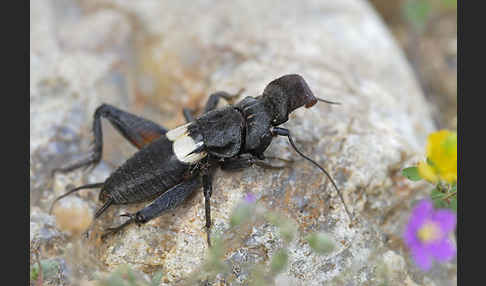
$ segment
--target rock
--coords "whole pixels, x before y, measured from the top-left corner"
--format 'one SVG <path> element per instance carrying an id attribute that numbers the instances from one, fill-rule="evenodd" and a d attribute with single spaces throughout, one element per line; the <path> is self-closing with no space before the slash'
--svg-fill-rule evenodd
<path id="1" fill-rule="evenodd" d="M 63 47 L 72 50 L 86 50 L 95 52 L 122 46 L 128 42 L 131 35 L 131 25 L 122 13 L 116 11 L 111 9 L 101 9 L 87 15 L 74 22 L 73 19 L 67 19 L 68 23 L 62 27 L 59 32 L 59 38 Z"/>
<path id="2" fill-rule="evenodd" d="M 47 214 L 35 206 L 31 211 L 30 220 L 30 242 L 31 248 L 36 249 L 41 249 L 42 253 L 51 256 L 58 255 L 62 253 L 63 244 L 66 242 L 66 237 L 61 231 L 56 228 L 55 221 L 54 217 Z"/>
<path id="3" fill-rule="evenodd" d="M 410 184 L 398 172 L 422 155 L 426 137 L 434 128 L 429 109 L 402 53 L 368 4 L 361 1 L 238 1 L 215 3 L 200 0 L 189 5 L 173 1 L 84 1 L 79 6 L 47 0 L 31 4 L 31 191 L 39 198 L 34 206 L 46 211 L 50 202 L 71 184 L 77 185 L 102 180 L 135 150 L 106 123 L 104 127 L 103 165 L 94 170 L 103 174 L 86 176 L 79 171 L 49 179 L 46 172 L 59 164 L 48 158 L 64 158 L 61 163 L 87 154 L 93 111 L 102 102 L 107 102 L 172 128 L 184 122 L 180 110 L 185 106 L 201 108 L 210 93 L 219 90 L 235 92 L 244 86 L 246 97 L 259 95 L 267 83 L 286 73 L 301 73 L 317 96 L 343 103 L 337 107 L 321 103 L 310 109 L 298 109 L 283 126 L 289 128 L 299 148 L 329 171 L 339 186 L 348 206 L 356 215 L 357 221 L 351 226 L 336 191 L 320 171 L 293 151 L 285 138 L 276 138 L 266 154 L 294 160 L 292 167 L 277 171 L 252 168 L 236 173 L 217 172 L 212 199 L 213 235 L 220 233 L 225 241 L 222 256 L 224 270 L 214 277 L 221 283 L 244 284 L 255 271 L 252 265 L 260 263 L 262 271 L 268 268 L 273 254 L 284 247 L 288 253 L 288 266 L 275 278 L 279 281 L 289 279 L 299 285 L 366 285 L 379 279 L 375 268 L 389 261 L 395 265 L 383 272 L 393 281 L 408 279 L 410 285 L 432 282 L 438 285 L 446 285 L 455 279 L 455 262 L 436 266 L 435 276 L 419 273 L 399 239 L 413 200 L 425 195 L 421 184 Z M 91 239 L 78 241 L 76 234 L 69 237 L 83 245 L 78 251 L 95 263 L 83 263 L 101 271 L 111 271 L 124 264 L 151 275 L 158 271 L 163 271 L 162 286 L 189 281 L 203 272 L 208 251 L 204 227 L 204 200 L 200 191 L 183 205 L 139 227 L 133 225 L 102 242 L 98 238 L 104 228 L 117 225 L 124 221 L 120 214 L 139 210 L 143 204 L 112 207 L 94 224 Z M 229 228 L 230 215 L 237 204 L 247 192 L 253 192 L 264 210 L 277 212 L 296 223 L 298 231 L 289 243 L 280 238 L 279 228 L 260 218 L 237 231 Z M 304 238 L 315 231 L 326 232 L 334 239 L 337 247 L 325 256 L 314 253 Z M 96 33 L 94 39 L 79 37 L 71 38 L 70 32 L 56 33 L 55 27 L 64 21 L 70 25 L 68 31 L 79 31 L 84 35 L 94 26 L 92 21 L 109 25 Z M 89 203 L 85 209 L 91 211 L 100 206 L 96 190 L 89 190 L 72 197 Z M 56 14 L 66 10 L 78 12 L 56 18 Z M 71 130 L 72 136 L 62 136 L 62 128 Z M 71 43 L 62 47 L 58 38 Z M 91 271 L 78 271 L 80 276 Z M 60 248 L 68 242 L 59 242 Z"/>
<path id="4" fill-rule="evenodd" d="M 66 198 L 60 201 L 53 210 L 53 214 L 55 215 L 56 219 L 56 223 L 57 227 L 61 230 L 66 231 L 73 235 L 79 235 L 87 230 L 92 220 L 94 214 L 89 208 L 88 204 L 82 200 L 78 198 L 74 197 L 69 197 L 71 198 Z"/>

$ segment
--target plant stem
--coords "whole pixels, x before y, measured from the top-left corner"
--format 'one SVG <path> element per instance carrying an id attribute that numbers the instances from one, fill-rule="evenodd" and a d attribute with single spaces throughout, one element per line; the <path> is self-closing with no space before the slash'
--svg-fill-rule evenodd
<path id="1" fill-rule="evenodd" d="M 454 195 L 456 195 L 457 191 L 453 191 L 455 192 L 450 193 L 441 199 L 445 200 Z"/>

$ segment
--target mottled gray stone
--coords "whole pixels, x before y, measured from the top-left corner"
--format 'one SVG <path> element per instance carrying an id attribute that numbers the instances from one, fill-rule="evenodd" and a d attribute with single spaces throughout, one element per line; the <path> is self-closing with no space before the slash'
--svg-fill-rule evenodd
<path id="1" fill-rule="evenodd" d="M 37 241 L 43 243 L 47 243 L 57 239 L 62 239 L 62 233 L 56 228 L 55 221 L 54 217 L 47 214 L 43 212 L 37 208 L 31 209 L 30 224 L 30 242 Z"/>
<path id="2" fill-rule="evenodd" d="M 427 134 L 434 129 L 428 107 L 404 56 L 369 5 L 360 0 L 303 1 L 190 1 L 80 1 L 79 5 L 70 2 L 45 0 L 31 2 L 30 92 L 31 108 L 30 147 L 32 208 L 37 208 L 31 219 L 31 235 L 55 236 L 57 231 L 42 232 L 37 217 L 44 217 L 50 202 L 70 184 L 92 183 L 103 179 L 135 150 L 104 123 L 104 162 L 89 176 L 80 171 L 50 179 L 48 170 L 84 155 L 91 139 L 90 131 L 94 109 L 103 101 L 145 116 L 171 128 L 184 122 L 180 112 L 182 106 L 201 107 L 210 93 L 219 90 L 235 92 L 244 86 L 244 96 L 260 94 L 267 83 L 286 73 L 301 73 L 317 96 L 343 103 L 337 107 L 321 103 L 310 109 L 301 109 L 294 112 L 284 127 L 289 128 L 302 151 L 324 166 L 335 178 L 349 207 L 359 219 L 351 228 L 340 201 L 332 187 L 321 173 L 292 150 L 285 138 L 275 138 L 267 154 L 295 160 L 291 168 L 277 171 L 254 168 L 230 174 L 217 171 L 212 200 L 213 232 L 221 232 L 241 243 L 231 244 L 223 258 L 235 270 L 225 279 L 236 285 L 244 283 L 250 272 L 248 264 L 270 262 L 271 255 L 283 245 L 275 227 L 261 221 L 240 233 L 228 234 L 230 213 L 242 196 L 251 190 L 266 209 L 280 212 L 297 223 L 299 232 L 288 246 L 289 262 L 285 272 L 275 277 L 279 284 L 289 280 L 291 285 L 376 285 L 384 272 L 391 285 L 450 285 L 455 279 L 456 262 L 434 266 L 433 275 L 421 273 L 413 264 L 400 239 L 413 200 L 424 196 L 423 185 L 409 183 L 397 172 L 421 156 Z M 200 191 L 184 205 L 140 227 L 132 226 L 104 242 L 98 240 L 102 229 L 122 222 L 121 213 L 135 211 L 144 205 L 112 207 L 95 225 L 89 239 L 80 241 L 85 246 L 69 260 L 103 271 L 114 270 L 118 265 L 126 264 L 150 274 L 162 269 L 164 276 L 162 285 L 174 285 L 200 269 L 208 250 L 204 228 L 204 201 Z M 323 256 L 312 252 L 304 237 L 315 231 L 324 231 L 335 239 L 337 247 L 332 253 Z M 97 191 L 92 190 L 79 193 L 91 212 L 98 208 Z M 64 247 L 67 242 L 59 242 L 58 247 Z"/>

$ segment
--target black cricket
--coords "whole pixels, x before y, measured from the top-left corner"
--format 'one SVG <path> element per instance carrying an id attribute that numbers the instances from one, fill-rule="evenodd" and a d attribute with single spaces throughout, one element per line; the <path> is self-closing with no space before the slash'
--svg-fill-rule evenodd
<path id="1" fill-rule="evenodd" d="M 303 106 L 310 108 L 320 101 L 334 104 L 338 103 L 316 98 L 301 75 L 289 74 L 274 80 L 267 85 L 262 95 L 255 97 L 248 96 L 236 104 L 215 109 L 221 97 L 229 102 L 238 97 L 242 90 L 233 95 L 226 92 L 217 92 L 210 96 L 203 113 L 198 119 L 194 118 L 191 110 L 184 108 L 183 112 L 188 124 L 169 130 L 151 121 L 126 112 L 107 104 L 100 105 L 95 111 L 93 126 L 94 140 L 93 149 L 87 159 L 53 171 L 66 173 L 82 167 L 93 166 L 100 162 L 102 154 L 102 140 L 101 117 L 105 118 L 130 142 L 140 150 L 119 167 L 103 182 L 81 186 L 73 189 L 55 199 L 51 207 L 60 199 L 81 189 L 102 188 L 98 198 L 105 204 L 95 213 L 95 220 L 112 205 L 137 203 L 149 201 L 153 202 L 135 213 L 122 215 L 128 217 L 128 221 L 117 227 L 109 228 L 103 236 L 116 232 L 132 223 L 140 225 L 181 204 L 189 195 L 202 186 L 205 200 L 205 209 L 207 240 L 210 246 L 210 230 L 211 224 L 210 199 L 212 192 L 212 176 L 218 166 L 223 170 L 238 170 L 255 165 L 265 168 L 283 168 L 267 163 L 264 153 L 275 136 L 285 136 L 297 153 L 315 165 L 330 179 L 340 198 L 349 217 L 351 217 L 339 189 L 324 168 L 300 152 L 295 145 L 289 130 L 277 126 L 288 121 L 289 114 L 296 109 Z"/>

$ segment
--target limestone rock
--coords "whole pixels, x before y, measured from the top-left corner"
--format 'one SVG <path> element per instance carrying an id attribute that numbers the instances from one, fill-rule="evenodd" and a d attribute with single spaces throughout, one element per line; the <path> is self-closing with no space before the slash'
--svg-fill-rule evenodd
<path id="1" fill-rule="evenodd" d="M 435 266 L 432 276 L 417 270 L 399 239 L 413 201 L 425 195 L 421 184 L 411 184 L 400 175 L 400 170 L 422 154 L 427 134 L 434 130 L 429 108 L 404 57 L 387 30 L 367 3 L 359 0 L 305 1 L 235 1 L 215 3 L 211 1 L 140 1 L 81 1 L 78 8 L 75 3 L 44 0 L 31 2 L 31 197 L 36 198 L 32 206 L 46 213 L 50 202 L 68 186 L 101 181 L 135 150 L 105 124 L 103 162 L 89 176 L 79 171 L 49 179 L 48 170 L 84 155 L 91 137 L 90 131 L 94 109 L 102 102 L 108 102 L 172 128 L 184 122 L 180 111 L 183 106 L 200 109 L 211 92 L 222 90 L 233 92 L 245 87 L 244 96 L 258 96 L 268 82 L 284 74 L 297 73 L 304 77 L 315 94 L 321 98 L 342 102 L 338 107 L 321 103 L 310 109 L 298 109 L 283 126 L 290 129 L 297 145 L 330 172 L 358 220 L 351 227 L 338 196 L 322 173 L 295 153 L 284 138 L 276 138 L 266 154 L 294 160 L 292 167 L 277 171 L 252 168 L 236 173 L 217 172 L 212 199 L 213 232 L 230 235 L 229 220 L 232 210 L 247 192 L 252 192 L 265 209 L 278 211 L 297 223 L 298 233 L 288 246 L 289 259 L 286 270 L 277 277 L 277 281 L 291 281 L 292 285 L 373 285 L 383 280 L 380 273 L 386 273 L 390 283 L 450 285 L 455 279 L 456 262 Z M 202 268 L 208 250 L 204 230 L 204 199 L 199 191 L 182 206 L 138 227 L 134 225 L 103 242 L 98 239 L 102 229 L 124 222 L 120 214 L 139 210 L 144 204 L 113 207 L 95 224 L 90 239 L 80 241 L 85 247 L 91 270 L 110 271 L 125 263 L 148 274 L 163 271 L 162 285 L 172 285 L 183 281 Z M 240 243 L 231 244 L 224 255 L 224 262 L 235 270 L 229 275 L 220 277 L 220 283 L 243 285 L 251 270 L 248 265 L 256 263 L 270 264 L 271 255 L 284 245 L 276 228 L 264 222 L 259 222 L 238 234 Z M 338 248 L 326 256 L 313 253 L 304 238 L 314 231 L 324 231 L 335 239 Z M 90 190 L 78 193 L 91 212 L 99 206 L 97 192 Z M 95 33 L 95 39 L 87 36 L 94 23 L 107 26 Z M 70 23 L 66 30 L 56 31 L 61 23 Z M 56 17 L 64 11 L 72 11 L 62 17 Z M 76 31 L 86 36 L 74 37 Z"/>

